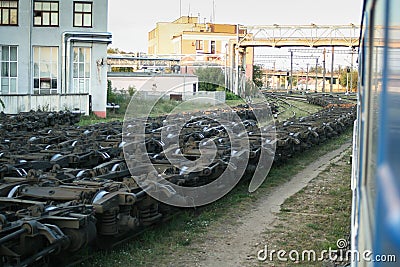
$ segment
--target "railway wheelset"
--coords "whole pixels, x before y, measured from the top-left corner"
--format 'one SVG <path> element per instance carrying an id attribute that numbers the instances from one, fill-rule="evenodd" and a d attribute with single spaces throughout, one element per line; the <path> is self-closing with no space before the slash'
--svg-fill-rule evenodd
<path id="1" fill-rule="evenodd" d="M 150 193 L 156 189 L 157 194 L 189 206 L 187 199 L 169 185 L 178 185 L 184 188 L 198 188 L 215 183 L 216 190 L 223 190 L 224 183 L 218 183 L 219 177 L 226 172 L 234 174 L 239 169 L 243 170 L 242 180 L 249 179 L 259 166 L 260 156 L 264 151 L 269 155 L 274 152 L 273 164 L 284 164 L 287 159 L 340 134 L 352 126 L 356 115 L 354 106 L 330 105 L 318 112 L 305 117 L 296 117 L 269 125 L 260 125 L 255 115 L 264 113 L 266 108 L 258 105 L 240 105 L 228 111 L 223 109 L 188 113 L 191 119 L 181 123 L 181 114 L 138 119 L 134 122 L 144 125 L 143 144 L 138 144 L 135 133 L 127 137 L 123 123 L 117 121 L 78 127 L 79 115 L 68 112 L 31 112 L 14 115 L 0 114 L 0 257 L 2 266 L 34 266 L 67 264 L 70 257 L 88 248 L 103 249 L 137 234 L 155 224 L 164 223 L 168 217 L 180 209 L 159 201 Z M 205 158 L 207 164 L 201 168 L 197 166 L 184 166 L 171 163 L 171 157 L 178 152 L 190 163 Z M 175 142 L 168 142 L 169 135 L 165 140 L 162 133 L 180 123 L 182 125 Z M 241 125 L 231 125 L 232 132 L 224 125 L 233 115 L 240 118 Z M 247 136 L 248 146 L 241 148 L 242 135 Z M 207 155 L 207 146 L 212 146 L 214 153 L 211 157 Z M 268 136 L 262 127 L 268 127 L 275 133 Z M 145 160 L 132 164 L 138 157 Z M 274 114 L 279 109 L 272 103 Z"/>

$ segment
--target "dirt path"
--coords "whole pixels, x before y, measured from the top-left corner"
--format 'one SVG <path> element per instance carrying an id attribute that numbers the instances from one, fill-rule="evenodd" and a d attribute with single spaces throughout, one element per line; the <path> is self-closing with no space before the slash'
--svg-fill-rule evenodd
<path id="1" fill-rule="evenodd" d="M 350 147 L 350 142 L 343 145 L 338 149 L 328 153 L 316 160 L 295 176 L 288 182 L 277 187 L 269 194 L 259 200 L 252 209 L 238 218 L 236 217 L 226 221 L 211 228 L 201 242 L 195 242 L 190 245 L 189 250 L 191 252 L 185 255 L 181 255 L 174 259 L 174 262 L 170 262 L 167 266 L 192 266 L 223 267 L 242 266 L 255 257 L 257 248 L 262 241 L 263 243 L 262 235 L 266 230 L 272 226 L 276 217 L 276 213 L 280 211 L 280 206 L 286 199 L 299 191 L 303 188 L 313 179 L 317 177 L 319 173 L 325 170 L 331 163 L 339 161 L 343 157 L 345 150 Z"/>

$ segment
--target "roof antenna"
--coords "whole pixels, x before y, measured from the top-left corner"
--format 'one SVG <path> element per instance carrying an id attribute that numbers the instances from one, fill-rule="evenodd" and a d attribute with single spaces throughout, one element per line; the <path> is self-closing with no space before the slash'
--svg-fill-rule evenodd
<path id="1" fill-rule="evenodd" d="M 215 0 L 213 0 L 213 1 L 212 5 L 213 3 L 212 10 L 212 22 L 215 23 Z"/>

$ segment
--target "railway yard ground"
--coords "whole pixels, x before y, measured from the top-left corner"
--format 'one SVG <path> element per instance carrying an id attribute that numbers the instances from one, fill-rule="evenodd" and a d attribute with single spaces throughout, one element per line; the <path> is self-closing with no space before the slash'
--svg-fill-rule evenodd
<path id="1" fill-rule="evenodd" d="M 271 262 L 269 258 L 264 261 L 257 259 L 258 252 L 267 246 L 271 250 L 298 250 L 300 254 L 304 250 L 314 250 L 318 253 L 323 250 L 336 249 L 338 239 L 348 238 L 350 230 L 351 191 L 350 186 L 351 166 L 350 162 L 352 130 L 348 129 L 343 135 L 328 141 L 321 147 L 315 147 L 292 158 L 284 165 L 273 168 L 264 184 L 254 193 L 247 193 L 247 183 L 242 183 L 220 201 L 196 210 L 187 210 L 173 218 L 169 223 L 146 232 L 133 242 L 127 243 L 112 251 L 96 253 L 80 266 L 250 266 L 343 266 L 345 263 L 334 263 L 328 260 L 320 261 L 278 261 L 275 253 Z"/>
<path id="2" fill-rule="evenodd" d="M 350 229 L 351 192 L 350 188 L 352 127 L 355 119 L 355 104 L 330 95 L 298 96 L 279 94 L 266 94 L 268 104 L 255 99 L 253 104 L 231 103 L 231 107 L 219 107 L 205 110 L 193 105 L 184 106 L 181 113 L 175 112 L 179 102 L 163 101 L 143 118 L 124 118 L 124 112 L 118 111 L 104 121 L 93 117 L 83 118 L 72 112 L 49 113 L 40 111 L 11 115 L 1 114 L 2 147 L 0 173 L 1 183 L 0 242 L 7 250 L 2 250 L 2 266 L 183 266 L 309 266 L 339 266 L 327 259 L 332 254 L 324 254 L 323 260 L 319 257 L 322 251 L 335 249 L 347 241 Z M 204 206 L 194 201 L 203 186 L 213 182 L 217 182 L 205 191 L 206 197 L 215 192 L 219 198 Z M 212 154 L 200 149 L 214 144 L 214 154 L 205 169 L 189 168 L 193 161 Z M 171 187 L 175 184 L 184 187 L 199 187 L 195 194 L 183 198 Z M 180 208 L 162 203 L 151 195 L 153 187 L 161 189 L 158 193 L 170 200 L 178 201 Z M 253 182 L 257 169 L 262 171 L 262 178 L 268 177 L 255 192 Z M 184 156 L 176 167 L 166 155 L 177 150 Z M 236 181 L 228 191 L 224 191 L 228 185 L 216 180 L 226 172 L 230 181 Z M 292 257 L 314 250 L 318 260 Z M 140 114 L 140 105 L 147 106 L 147 102 L 134 102 L 135 112 Z M 256 114 L 268 117 L 271 124 L 260 119 Z M 245 135 L 250 144 L 248 148 L 241 141 Z M 167 139 L 161 139 L 164 130 L 168 132 Z M 133 131 L 141 127 L 145 135 Z M 243 172 L 234 180 L 238 170 Z M 140 162 L 149 158 L 150 163 Z M 158 168 L 152 172 L 150 166 Z M 230 135 L 227 128 L 233 128 Z M 291 252 L 282 255 L 283 250 Z M 178 138 L 175 144 L 172 137 Z M 184 122 L 182 128 L 176 127 Z"/>

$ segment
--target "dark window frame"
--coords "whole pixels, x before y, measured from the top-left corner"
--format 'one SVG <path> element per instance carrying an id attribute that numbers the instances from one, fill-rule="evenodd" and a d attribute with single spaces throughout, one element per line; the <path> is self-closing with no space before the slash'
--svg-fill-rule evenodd
<path id="1" fill-rule="evenodd" d="M 2 7 L 2 5 L 0 5 L 0 26 L 18 26 L 19 20 L 19 0 L 0 0 L 0 3 L 5 2 L 16 2 L 18 6 L 14 7 Z M 14 24 L 11 23 L 11 10 L 16 10 L 16 23 Z M 8 19 L 9 23 L 3 23 L 3 10 L 8 10 Z"/>
<path id="2" fill-rule="evenodd" d="M 204 41 L 202 40 L 196 40 L 195 44 L 196 48 L 196 50 L 204 50 Z"/>
<path id="3" fill-rule="evenodd" d="M 59 1 L 34 1 L 33 6 L 33 26 L 36 27 L 59 27 L 59 12 L 60 8 Z M 50 3 L 50 9 L 49 11 L 45 10 L 38 10 L 34 9 L 36 8 L 35 4 L 38 3 Z M 49 15 L 49 25 L 44 25 L 43 22 L 43 15 L 46 13 L 50 14 Z M 57 14 L 57 23 L 56 25 L 52 25 L 51 22 L 51 18 L 52 14 Z M 40 16 L 41 18 L 41 24 L 35 24 L 35 18 Z M 52 11 L 51 8 L 51 4 L 57 4 L 57 11 Z M 36 14 L 41 14 L 39 15 Z"/>
<path id="4" fill-rule="evenodd" d="M 93 2 L 74 1 L 73 4 L 73 27 L 89 28 L 93 28 Z M 77 4 L 88 5 L 90 5 L 90 12 L 83 11 L 78 11 L 76 10 L 76 6 Z M 86 14 L 90 14 L 90 26 L 85 26 L 84 23 L 84 15 Z M 78 13 L 81 17 L 81 19 L 82 25 L 77 25 L 75 18 L 75 17 Z"/>
<path id="5" fill-rule="evenodd" d="M 19 72 L 18 67 L 18 45 L 0 45 L 1 50 L 0 57 L 0 80 L 1 78 L 0 85 L 0 94 L 13 94 L 18 93 L 18 81 L 19 77 L 18 76 Z M 2 91 L 4 84 L 2 84 L 3 80 L 7 80 L 6 84 L 7 88 L 7 92 Z M 13 58 L 11 50 L 15 48 L 15 58 Z M 15 82 L 15 87 L 12 91 L 12 80 L 16 81 Z M 4 53 L 8 55 L 4 59 Z M 15 72 L 13 72 L 13 66 L 15 66 Z"/>
<path id="6" fill-rule="evenodd" d="M 33 86 L 32 91 L 34 95 L 41 95 L 58 94 L 60 89 L 58 80 L 59 76 L 59 57 L 58 59 L 59 47 L 57 46 L 33 46 L 34 61 L 33 59 L 34 72 L 32 77 L 33 81 Z M 43 75 L 41 66 L 43 62 L 47 62 L 51 69 L 48 74 Z M 50 49 L 49 57 L 42 56 L 42 49 Z M 56 66 L 55 72 L 53 72 L 52 66 Z M 35 72 L 35 68 L 37 68 L 37 75 Z M 35 55 L 37 52 L 37 62 Z M 56 76 L 51 74 L 56 73 Z M 56 58 L 53 56 L 56 55 Z"/>
<path id="7" fill-rule="evenodd" d="M 211 40 L 210 43 L 210 54 L 215 54 L 216 52 L 216 42 L 215 40 Z"/>

